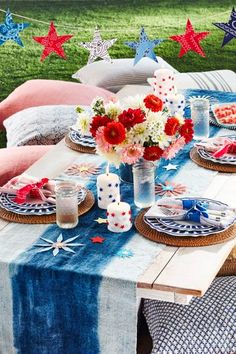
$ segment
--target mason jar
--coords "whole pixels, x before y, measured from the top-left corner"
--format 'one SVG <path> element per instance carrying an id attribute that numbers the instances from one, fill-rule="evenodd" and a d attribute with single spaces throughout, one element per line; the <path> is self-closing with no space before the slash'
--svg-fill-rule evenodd
<path id="1" fill-rule="evenodd" d="M 146 208 L 152 206 L 155 202 L 155 167 L 154 163 L 149 161 L 141 160 L 141 161 L 133 165 L 133 173 L 134 195 L 134 202 L 137 207 L 142 208 Z"/>
<path id="2" fill-rule="evenodd" d="M 55 190 L 56 194 L 56 219 L 57 225 L 61 228 L 67 229 L 74 228 L 78 223 L 78 191 L 76 183 L 72 181 L 62 181 L 57 183 Z"/>
<path id="3" fill-rule="evenodd" d="M 191 101 L 191 118 L 193 122 L 194 128 L 194 139 L 199 140 L 203 138 L 208 138 L 209 136 L 209 100 L 204 98 L 196 98 Z"/>

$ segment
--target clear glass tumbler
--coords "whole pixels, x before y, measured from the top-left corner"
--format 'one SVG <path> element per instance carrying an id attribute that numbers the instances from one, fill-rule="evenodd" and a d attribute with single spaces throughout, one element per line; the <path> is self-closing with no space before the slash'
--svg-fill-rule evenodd
<path id="1" fill-rule="evenodd" d="M 140 208 L 144 208 L 152 206 L 155 202 L 155 166 L 153 162 L 143 160 L 133 165 L 133 172 L 134 194 L 134 202 L 136 206 Z"/>
<path id="2" fill-rule="evenodd" d="M 67 229 L 74 228 L 78 223 L 78 192 L 76 183 L 72 181 L 62 181 L 57 183 L 56 188 L 56 221 L 58 226 L 62 228 Z"/>
<path id="3" fill-rule="evenodd" d="M 191 116 L 194 126 L 194 138 L 197 140 L 204 138 L 208 138 L 209 136 L 209 100 L 204 98 L 196 98 L 191 101 Z"/>

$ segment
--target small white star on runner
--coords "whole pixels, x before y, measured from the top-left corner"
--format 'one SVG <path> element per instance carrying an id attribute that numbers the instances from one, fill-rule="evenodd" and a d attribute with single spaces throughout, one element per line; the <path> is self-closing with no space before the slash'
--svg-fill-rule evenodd
<path id="1" fill-rule="evenodd" d="M 169 163 L 168 165 L 162 167 L 168 171 L 171 170 L 177 170 L 178 165 L 173 164 Z"/>

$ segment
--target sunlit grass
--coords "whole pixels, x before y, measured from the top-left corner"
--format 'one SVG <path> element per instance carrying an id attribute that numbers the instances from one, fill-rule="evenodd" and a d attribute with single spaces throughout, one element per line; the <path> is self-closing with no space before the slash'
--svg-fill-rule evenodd
<path id="1" fill-rule="evenodd" d="M 123 44 L 125 40 L 138 40 L 140 26 L 144 26 L 149 38 L 167 38 L 172 35 L 184 33 L 187 18 L 190 18 L 194 27 L 198 31 L 211 31 L 210 35 L 201 43 L 208 58 L 203 58 L 195 53 L 189 53 L 180 59 L 178 55 L 180 47 L 178 43 L 168 40 L 156 48 L 156 53 L 161 56 L 178 70 L 182 72 L 227 69 L 235 70 L 236 39 L 232 41 L 221 50 L 221 45 L 224 35 L 222 31 L 213 26 L 211 22 L 227 22 L 232 8 L 232 2 L 228 0 L 210 0 L 192 1 L 164 0 L 160 1 L 154 0 L 79 0 L 73 1 L 69 0 L 57 1 L 17 1 L 5 0 L 0 2 L 0 8 L 5 9 L 10 8 L 11 12 L 48 22 L 54 21 L 59 35 L 71 33 L 75 36 L 63 46 L 67 56 L 67 60 L 62 59 L 53 54 L 41 64 L 40 59 L 42 48 L 39 44 L 32 40 L 32 36 L 45 36 L 48 32 L 48 26 L 31 21 L 31 26 L 20 34 L 25 47 L 21 48 L 12 41 L 0 46 L 0 100 L 4 99 L 16 87 L 27 80 L 35 78 L 54 79 L 73 81 L 71 75 L 87 62 L 88 52 L 79 46 L 79 42 L 90 40 L 95 26 L 99 25 L 103 38 L 119 38 L 109 52 L 113 58 L 134 57 L 134 52 Z M 0 21 L 4 21 L 4 14 L 0 12 Z M 14 17 L 15 22 L 27 21 Z M 69 26 L 74 29 L 63 28 L 63 26 Z M 5 139 L 0 139 L 0 147 Z"/>

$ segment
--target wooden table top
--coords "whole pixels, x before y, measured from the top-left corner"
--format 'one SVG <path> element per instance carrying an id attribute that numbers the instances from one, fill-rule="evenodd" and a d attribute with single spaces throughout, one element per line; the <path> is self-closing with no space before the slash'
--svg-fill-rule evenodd
<path id="1" fill-rule="evenodd" d="M 187 304 L 193 296 L 203 296 L 223 264 L 232 249 L 236 243 L 236 239 L 224 243 L 216 245 L 204 247 L 172 247 L 166 246 L 157 257 L 140 278 L 137 284 L 137 296 L 140 298 L 148 298 Z M 63 140 L 53 148 L 25 172 L 40 179 L 45 176 L 52 178 L 57 176 L 77 158 L 79 153 L 68 148 Z M 203 197 L 210 198 L 214 198 L 232 205 L 236 205 L 236 174 L 224 173 L 217 173 L 208 189 L 204 193 Z M 0 231 L 9 224 L 0 218 Z"/>

